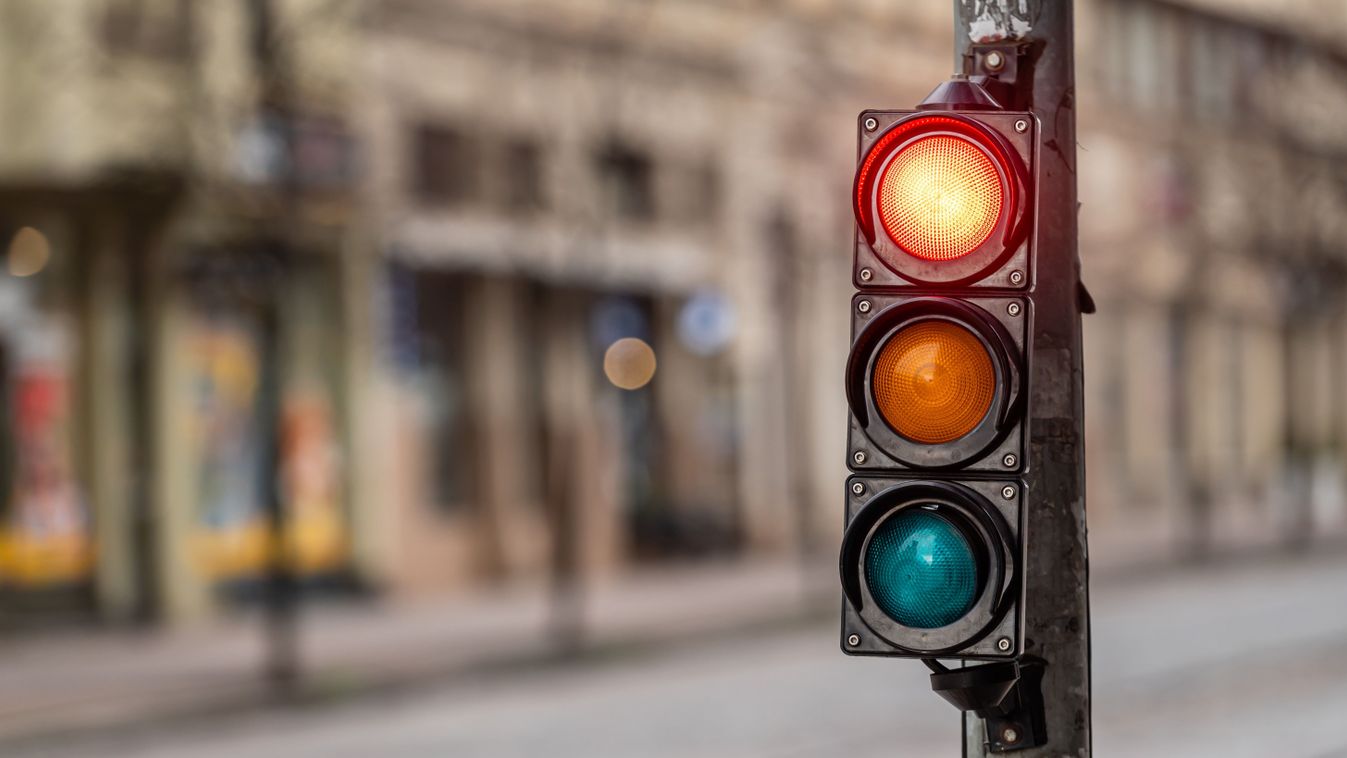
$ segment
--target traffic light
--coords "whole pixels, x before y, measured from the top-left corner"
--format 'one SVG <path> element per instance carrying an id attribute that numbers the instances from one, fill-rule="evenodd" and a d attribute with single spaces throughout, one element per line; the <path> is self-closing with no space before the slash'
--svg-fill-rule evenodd
<path id="1" fill-rule="evenodd" d="M 945 670 L 933 659 L 1014 660 L 1023 653 L 1024 566 L 1029 358 L 1033 311 L 1037 129 L 1031 113 L 996 110 L 994 100 L 978 97 L 975 102 L 926 104 L 916 110 L 871 110 L 860 113 L 858 162 L 853 192 L 855 232 L 851 351 L 845 373 L 849 410 L 846 527 L 839 559 L 843 588 L 842 647 L 847 654 L 924 658 L 939 672 Z"/>

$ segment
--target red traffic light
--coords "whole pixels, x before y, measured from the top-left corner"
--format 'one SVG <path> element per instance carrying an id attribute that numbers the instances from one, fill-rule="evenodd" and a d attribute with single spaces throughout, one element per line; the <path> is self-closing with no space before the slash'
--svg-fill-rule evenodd
<path id="1" fill-rule="evenodd" d="M 951 283 L 975 280 L 1005 261 L 1023 239 L 1030 204 L 1025 156 L 997 129 L 987 124 L 988 118 L 916 113 L 893 122 L 869 147 L 861 161 L 854 184 L 855 213 L 862 236 L 886 266 L 909 281 Z"/>
<path id="2" fill-rule="evenodd" d="M 946 260 L 963 257 L 979 248 L 991 234 L 1000 218 L 1005 202 L 1005 194 L 999 171 L 990 157 L 967 139 L 940 134 L 918 138 L 896 151 L 879 178 L 878 199 L 879 218 L 884 231 L 907 253 L 928 260 Z"/>

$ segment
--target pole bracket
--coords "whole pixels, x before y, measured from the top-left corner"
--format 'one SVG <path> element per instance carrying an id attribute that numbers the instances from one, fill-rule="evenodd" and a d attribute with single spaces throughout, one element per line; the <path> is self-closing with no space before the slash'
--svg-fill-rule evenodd
<path id="1" fill-rule="evenodd" d="M 963 72 L 972 81 L 982 86 L 997 100 L 1011 110 L 1027 110 L 1021 94 L 1026 88 L 1021 88 L 1021 82 L 1032 82 L 1032 69 L 1030 57 L 1030 44 L 1022 41 L 1005 40 L 1001 41 L 971 44 L 963 56 Z"/>
<path id="2" fill-rule="evenodd" d="M 1042 746 L 1047 743 L 1045 711 L 1041 683 L 1046 664 L 1045 660 L 1032 656 L 1024 656 L 1016 660 L 997 662 L 951 670 L 931 658 L 923 661 L 933 671 L 930 678 L 933 691 L 962 711 L 971 711 L 984 720 L 987 749 L 993 753 L 1007 753 Z"/>

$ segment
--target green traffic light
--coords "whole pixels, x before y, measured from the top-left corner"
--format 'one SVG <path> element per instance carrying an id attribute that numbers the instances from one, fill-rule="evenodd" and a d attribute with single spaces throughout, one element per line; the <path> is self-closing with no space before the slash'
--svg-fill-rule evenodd
<path id="1" fill-rule="evenodd" d="M 885 520 L 872 535 L 865 557 L 865 577 L 871 594 L 882 611 L 899 623 L 914 628 L 931 629 L 946 626 L 964 616 L 974 604 L 979 587 L 977 560 L 972 547 L 963 532 L 941 514 L 918 507 L 904 509 Z"/>

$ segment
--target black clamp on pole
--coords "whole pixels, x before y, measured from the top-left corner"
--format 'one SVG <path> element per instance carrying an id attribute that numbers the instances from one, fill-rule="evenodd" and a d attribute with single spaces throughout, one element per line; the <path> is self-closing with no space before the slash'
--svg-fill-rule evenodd
<path id="1" fill-rule="evenodd" d="M 922 660 L 932 671 L 930 678 L 933 691 L 962 711 L 972 711 L 985 721 L 989 752 L 1004 753 L 1046 745 L 1047 738 L 1041 682 L 1046 662 L 1029 655 L 1017 660 L 991 663 L 956 669 L 949 669 L 934 659 Z"/>

